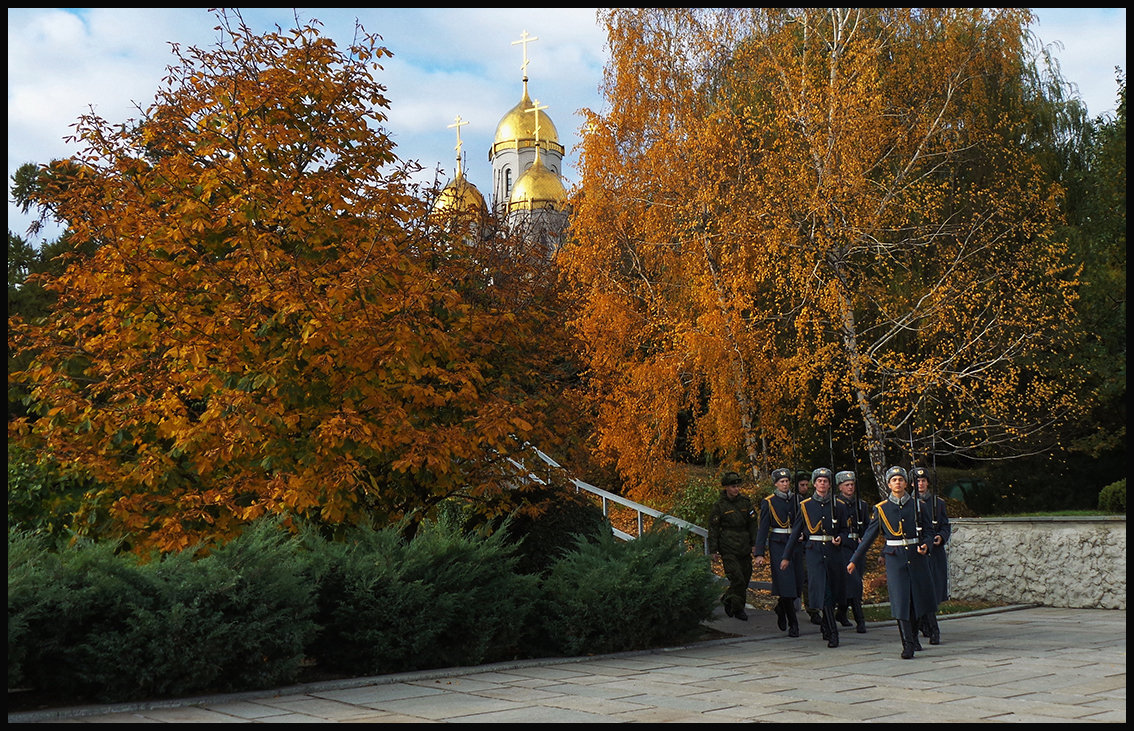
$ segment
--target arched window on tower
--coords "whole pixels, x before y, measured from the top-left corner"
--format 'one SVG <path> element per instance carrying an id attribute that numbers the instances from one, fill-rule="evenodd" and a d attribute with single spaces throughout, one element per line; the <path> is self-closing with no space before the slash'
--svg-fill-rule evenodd
<path id="1" fill-rule="evenodd" d="M 510 167 L 509 168 L 505 168 L 504 173 L 505 196 L 506 198 L 510 197 L 512 189 L 512 171 Z"/>

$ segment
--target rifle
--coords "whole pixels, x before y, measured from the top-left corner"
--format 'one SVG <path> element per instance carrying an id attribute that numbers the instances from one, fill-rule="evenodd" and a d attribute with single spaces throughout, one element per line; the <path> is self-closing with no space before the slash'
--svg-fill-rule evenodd
<path id="1" fill-rule="evenodd" d="M 920 535 L 921 530 L 920 521 L 920 500 L 918 487 L 915 480 L 912 489 L 914 502 L 915 536 L 920 540 Z M 913 471 L 916 462 L 916 458 L 912 425 L 912 417 L 908 431 L 910 440 L 911 472 Z"/>
<path id="2" fill-rule="evenodd" d="M 831 426 L 828 426 L 828 440 L 829 444 L 830 464 L 833 471 L 835 462 L 835 457 L 833 447 L 833 432 Z M 832 485 L 833 488 L 837 489 L 837 486 Z"/>

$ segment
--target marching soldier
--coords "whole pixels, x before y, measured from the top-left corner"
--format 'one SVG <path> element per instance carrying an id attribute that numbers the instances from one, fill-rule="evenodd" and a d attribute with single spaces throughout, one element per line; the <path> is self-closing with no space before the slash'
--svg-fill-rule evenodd
<path id="1" fill-rule="evenodd" d="M 846 507 L 848 518 L 848 531 L 842 545 L 842 551 L 846 562 L 850 561 L 867 527 L 871 506 L 857 495 L 855 473 L 851 471 L 841 471 L 836 474 L 835 482 L 839 493 L 837 497 Z M 846 578 L 846 596 L 836 607 L 836 620 L 843 626 L 852 626 L 847 617 L 848 607 L 853 613 L 857 633 L 865 633 L 866 629 L 862 604 L 864 567 L 860 566 Z"/>
<path id="2" fill-rule="evenodd" d="M 709 518 L 708 541 L 710 553 L 720 559 L 729 585 L 721 600 L 727 615 L 747 622 L 748 616 L 745 610 L 748 589 L 752 572 L 753 552 L 756 536 L 756 519 L 751 500 L 738 492 L 743 479 L 737 472 L 727 472 L 722 476 L 720 497 L 711 510 Z"/>
<path id="3" fill-rule="evenodd" d="M 903 648 L 901 654 L 902 659 L 910 659 L 920 647 L 917 637 L 915 623 L 917 617 L 929 615 L 935 624 L 935 598 L 928 560 L 933 538 L 931 524 L 927 513 L 918 509 L 918 500 L 908 494 L 907 474 L 903 468 L 895 466 L 888 469 L 884 476 L 891 495 L 874 506 L 869 524 L 861 541 L 846 567 L 846 572 L 851 575 L 864 559 L 867 551 L 875 539 L 880 536 L 886 541 L 882 551 L 885 560 L 891 614 L 897 621 Z"/>
<path id="4" fill-rule="evenodd" d="M 808 583 L 806 566 L 803 555 L 805 536 L 801 536 L 793 556 L 800 560 L 794 563 L 799 567 L 801 578 L 800 585 L 800 595 L 795 602 L 796 610 L 804 608 L 812 624 L 821 625 L 819 610 L 807 602 L 808 593 L 807 588 Z M 797 506 L 804 500 L 808 498 L 811 490 L 811 473 L 800 471 L 795 474 L 795 501 Z"/>
<path id="5" fill-rule="evenodd" d="M 949 598 L 947 556 L 945 547 L 951 536 L 951 528 L 944 499 L 934 494 L 930 489 L 929 470 L 920 466 L 911 471 L 918 498 L 922 501 L 923 509 L 929 514 L 933 533 L 933 549 L 930 554 L 930 566 L 935 592 L 935 608 Z M 939 626 L 936 621 L 930 622 L 929 618 L 921 617 L 919 623 L 919 629 L 923 635 L 929 638 L 930 644 L 940 644 Z"/>
<path id="6" fill-rule="evenodd" d="M 800 501 L 808 497 L 811 487 L 811 474 L 801 471 L 796 473 L 795 478 L 795 491 Z"/>
<path id="7" fill-rule="evenodd" d="M 835 603 L 845 595 L 845 575 L 842 570 L 846 563 L 840 547 L 846 532 L 847 517 L 844 505 L 833 497 L 832 472 L 826 468 L 817 468 L 812 474 L 813 496 L 800 503 L 800 509 L 788 539 L 790 546 L 802 536 L 806 538 L 804 551 L 808 577 L 808 607 L 822 607 L 820 618 L 823 638 L 828 640 L 828 647 L 839 647 L 838 625 L 835 620 Z M 780 563 L 780 568 L 786 570 L 791 562 L 786 556 Z"/>
<path id="8" fill-rule="evenodd" d="M 777 617 L 777 625 L 781 631 L 787 629 L 789 637 L 798 637 L 800 633 L 795 606 L 795 602 L 802 584 L 802 561 L 795 561 L 786 569 L 781 569 L 781 562 L 785 555 L 795 554 L 798 543 L 789 544 L 788 539 L 798 511 L 798 503 L 792 494 L 792 478 L 790 470 L 781 468 L 772 472 L 774 492 L 763 499 L 759 513 L 759 525 L 753 553 L 758 567 L 765 563 L 764 551 L 768 551 L 772 581 L 772 593 L 778 597 L 774 610 Z"/>

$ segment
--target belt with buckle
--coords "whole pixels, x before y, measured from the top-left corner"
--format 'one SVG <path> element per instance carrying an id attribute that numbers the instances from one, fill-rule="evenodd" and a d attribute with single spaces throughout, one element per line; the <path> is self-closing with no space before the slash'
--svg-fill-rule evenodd
<path id="1" fill-rule="evenodd" d="M 771 533 L 787 534 L 791 534 L 791 529 L 781 528 L 775 528 L 771 529 Z"/>
<path id="2" fill-rule="evenodd" d="M 919 542 L 917 538 L 909 538 L 907 539 L 891 540 L 887 540 L 886 543 L 887 546 L 906 546 L 915 545 Z"/>
<path id="3" fill-rule="evenodd" d="M 811 535 L 808 540 L 814 541 L 825 542 L 829 542 L 833 540 L 834 536 L 826 535 Z"/>

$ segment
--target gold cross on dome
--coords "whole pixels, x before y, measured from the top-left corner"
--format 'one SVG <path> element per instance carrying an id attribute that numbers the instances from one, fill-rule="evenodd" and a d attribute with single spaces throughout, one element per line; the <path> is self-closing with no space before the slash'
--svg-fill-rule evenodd
<path id="1" fill-rule="evenodd" d="M 523 62 L 521 68 L 525 79 L 527 75 L 526 71 L 529 61 L 527 54 L 527 44 L 534 41 L 539 40 L 538 37 L 529 36 L 525 28 L 521 35 L 521 39 L 511 43 L 511 45 L 521 44 L 523 52 Z"/>
<path id="2" fill-rule="evenodd" d="M 537 98 L 531 107 L 524 110 L 526 112 L 535 114 L 535 141 L 538 148 L 539 143 L 539 119 L 538 112 L 547 109 L 547 105 L 540 106 L 540 102 Z"/>
<path id="3" fill-rule="evenodd" d="M 453 124 L 448 125 L 448 128 L 456 128 L 457 142 L 455 149 L 457 153 L 457 175 L 460 176 L 461 172 L 461 150 L 462 144 L 460 133 L 460 127 L 470 123 L 466 120 L 462 120 L 458 113 Z"/>
<path id="4" fill-rule="evenodd" d="M 531 107 L 525 109 L 525 112 L 535 114 L 535 142 L 536 160 L 538 163 L 540 151 L 540 138 L 539 131 L 540 127 L 539 120 L 539 112 L 548 108 L 547 104 L 542 106 L 537 98 Z"/>

